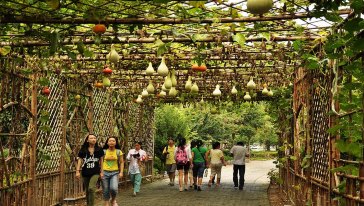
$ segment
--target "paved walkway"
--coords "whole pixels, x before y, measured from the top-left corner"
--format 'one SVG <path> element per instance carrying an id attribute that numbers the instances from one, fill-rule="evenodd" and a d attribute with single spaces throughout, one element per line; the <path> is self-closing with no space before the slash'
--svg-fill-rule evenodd
<path id="1" fill-rule="evenodd" d="M 242 191 L 233 188 L 232 177 L 233 171 L 232 166 L 223 167 L 222 172 L 221 188 L 215 188 L 213 184 L 212 188 L 207 187 L 208 178 L 203 178 L 203 184 L 202 191 L 189 190 L 185 192 L 179 192 L 178 185 L 177 183 L 174 187 L 168 185 L 169 180 L 165 179 L 148 184 L 142 184 L 140 193 L 135 197 L 132 196 L 132 188 L 120 191 L 117 200 L 119 206 L 171 206 L 195 206 L 193 205 L 202 206 L 208 205 L 225 206 L 269 206 L 269 201 L 267 195 L 267 190 L 269 182 L 267 175 L 270 169 L 274 167 L 273 161 L 252 161 L 246 164 L 245 183 L 244 190 Z M 102 206 L 101 201 L 96 205 Z M 176 177 L 176 184 L 178 181 L 178 177 Z"/>

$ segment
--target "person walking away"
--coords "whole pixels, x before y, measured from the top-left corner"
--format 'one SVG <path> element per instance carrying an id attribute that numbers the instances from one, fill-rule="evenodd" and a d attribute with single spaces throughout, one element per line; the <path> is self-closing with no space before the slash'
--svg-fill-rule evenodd
<path id="1" fill-rule="evenodd" d="M 242 142 L 238 142 L 237 145 L 233 146 L 230 151 L 234 159 L 233 160 L 233 174 L 234 188 L 238 188 L 239 186 L 239 190 L 243 190 L 245 179 L 244 181 L 245 169 L 245 157 L 249 157 L 249 152 L 248 154 L 247 148 L 244 147 L 244 143 Z M 239 174 L 239 182 L 238 179 L 238 172 Z"/>
<path id="2" fill-rule="evenodd" d="M 202 147 L 203 143 L 202 140 L 197 140 L 196 143 L 196 147 L 191 150 L 192 152 L 193 166 L 193 170 L 194 184 L 195 182 L 194 188 L 199 191 L 201 191 L 202 179 L 203 179 L 204 171 L 206 166 L 205 155 L 207 151 L 208 150 L 204 147 Z"/>
<path id="3" fill-rule="evenodd" d="M 102 160 L 104 155 L 102 148 L 98 144 L 96 136 L 92 134 L 87 134 L 83 144 L 78 154 L 76 170 L 76 179 L 80 179 L 82 173 L 83 185 L 84 189 L 86 193 L 86 198 L 87 206 L 94 206 L 95 195 L 96 187 L 97 182 L 100 176 Z"/>
<path id="4" fill-rule="evenodd" d="M 166 170 L 169 176 L 170 181 L 169 185 L 172 186 L 174 186 L 175 176 L 176 166 L 176 162 L 174 156 L 176 148 L 174 144 L 174 140 L 170 138 L 168 141 L 168 145 L 164 148 L 163 153 L 166 157 Z"/>
<path id="5" fill-rule="evenodd" d="M 188 173 L 192 160 L 191 152 L 190 148 L 186 146 L 186 139 L 182 137 L 179 134 L 179 143 L 177 148 L 175 151 L 175 159 L 179 176 L 179 190 L 181 193 L 184 189 L 186 191 L 188 190 L 187 186 L 188 182 Z"/>
<path id="6" fill-rule="evenodd" d="M 130 161 L 129 166 L 129 171 L 131 182 L 133 186 L 133 196 L 136 196 L 140 191 L 140 187 L 142 179 L 141 168 L 147 159 L 147 155 L 145 151 L 141 149 L 142 142 L 138 142 L 136 143 L 135 144 L 135 148 L 130 150 L 129 151 L 127 155 L 127 160 L 129 160 Z"/>
<path id="7" fill-rule="evenodd" d="M 119 178 L 122 178 L 123 176 L 124 165 L 123 154 L 119 143 L 117 137 L 112 136 L 107 139 L 103 148 L 105 155 L 103 160 L 101 176 L 102 176 L 103 188 L 103 197 L 105 206 L 109 206 L 110 201 L 112 206 L 116 206 L 118 205 L 116 201 L 116 196 L 118 192 L 118 188 Z"/>
<path id="8" fill-rule="evenodd" d="M 195 184 L 194 185 L 193 170 L 191 166 L 189 169 L 188 175 L 190 183 L 190 188 L 193 188 Z M 191 150 L 196 147 L 196 140 L 192 140 L 190 144 L 190 148 Z"/>
<path id="9" fill-rule="evenodd" d="M 218 142 L 214 142 L 212 145 L 213 148 L 206 153 L 206 155 L 205 159 L 206 159 L 208 163 L 206 164 L 211 168 L 211 172 L 210 179 L 208 185 L 210 187 L 211 187 L 213 179 L 215 178 L 215 174 L 217 176 L 216 187 L 218 187 L 220 186 L 221 176 L 221 170 L 223 165 L 226 166 L 226 164 L 223 152 L 222 151 L 220 148 L 220 143 Z M 210 162 L 209 160 L 210 158 Z"/>

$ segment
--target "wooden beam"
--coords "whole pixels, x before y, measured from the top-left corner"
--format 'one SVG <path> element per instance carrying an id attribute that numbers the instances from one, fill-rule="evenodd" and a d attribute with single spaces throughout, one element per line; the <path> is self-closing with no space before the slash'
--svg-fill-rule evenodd
<path id="1" fill-rule="evenodd" d="M 29 169 L 31 181 L 30 186 L 31 187 L 28 202 L 28 206 L 32 206 L 37 205 L 37 201 L 38 197 L 37 198 L 36 169 L 36 162 L 37 140 L 37 111 L 37 106 L 38 106 L 37 102 L 38 88 L 37 84 L 38 78 L 37 72 L 33 72 L 32 78 L 32 82 L 31 103 L 31 112 L 33 116 L 30 123 L 31 125 L 32 133 L 31 131 L 31 136 L 30 147 L 31 145 L 30 154 L 30 171 Z"/>
<path id="2" fill-rule="evenodd" d="M 112 40 L 106 39 L 102 39 L 100 44 L 105 44 L 103 45 L 112 44 L 135 43 L 141 43 L 139 44 L 148 43 L 153 43 L 158 39 L 166 43 L 170 42 L 179 43 L 183 43 L 206 42 L 234 42 L 233 38 L 232 36 L 223 38 L 212 36 L 201 39 L 191 40 L 193 39 L 185 37 L 171 38 L 162 38 L 160 39 L 155 37 L 137 38 L 128 38 L 124 37 L 114 38 Z M 0 42 L 0 46 L 24 47 L 45 46 L 50 46 L 50 43 L 45 41 L 24 41 L 26 40 L 18 41 L 19 40 L 12 42 Z M 314 41 L 322 37 L 318 36 L 271 36 L 270 41 L 280 42 L 283 41 L 290 41 L 303 40 Z M 251 38 L 247 38 L 245 42 L 258 42 L 267 41 L 267 39 L 262 37 L 253 37 Z M 70 39 L 59 43 L 62 45 L 76 45 L 80 40 Z M 95 44 L 95 41 L 91 39 L 83 40 L 83 44 L 86 45 Z"/>
<path id="3" fill-rule="evenodd" d="M 13 23 L 50 24 L 71 24 L 75 25 L 80 24 L 96 24 L 100 23 L 105 24 L 141 24 L 145 25 L 156 24 L 167 24 L 171 25 L 180 24 L 197 24 L 228 23 L 251 22 L 272 21 L 283 20 L 302 19 L 311 18 L 314 16 L 309 13 L 303 12 L 294 14 L 287 13 L 279 15 L 271 16 L 257 16 L 251 17 L 229 18 L 208 18 L 204 19 L 194 18 L 179 19 L 175 18 L 115 18 L 105 18 L 104 20 L 80 18 L 51 18 L 44 16 L 5 16 L 0 18 L 0 22 L 3 24 Z M 348 14 L 352 12 L 352 10 L 346 9 L 344 10 L 340 10 L 334 13 L 341 14 Z"/>

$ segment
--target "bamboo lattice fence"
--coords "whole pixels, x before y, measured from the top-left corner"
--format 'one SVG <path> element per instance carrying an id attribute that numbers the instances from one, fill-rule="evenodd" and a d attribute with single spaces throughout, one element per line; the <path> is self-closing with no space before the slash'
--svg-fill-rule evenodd
<path id="1" fill-rule="evenodd" d="M 54 75 L 49 76 L 51 93 L 48 97 L 40 95 L 40 88 L 34 87 L 45 74 L 35 75 L 31 78 L 22 77 L 9 72 L 3 72 L 1 83 L 0 113 L 8 116 L 10 121 L 0 125 L 0 157 L 1 161 L 0 168 L 0 195 L 1 205 L 30 205 L 32 202 L 41 206 L 55 205 L 64 202 L 64 199 L 75 200 L 85 197 L 81 182 L 75 180 L 75 167 L 77 154 L 86 134 L 93 131 L 101 144 L 111 135 L 127 134 L 129 144 L 124 144 L 123 150 L 126 151 L 132 147 L 135 141 L 141 141 L 149 156 L 153 156 L 154 130 L 154 106 L 145 108 L 133 103 L 126 105 L 113 105 L 111 100 L 112 92 L 107 90 L 101 89 L 84 88 L 83 82 L 77 82 Z M 12 61 L 1 61 L 2 71 L 11 70 L 14 65 Z M 146 176 L 152 176 L 152 159 L 147 164 Z M 126 120 L 130 122 L 123 122 L 123 126 L 119 128 L 117 122 Z M 74 99 L 78 91 L 82 99 Z M 125 142 L 125 137 L 121 135 L 121 142 Z"/>

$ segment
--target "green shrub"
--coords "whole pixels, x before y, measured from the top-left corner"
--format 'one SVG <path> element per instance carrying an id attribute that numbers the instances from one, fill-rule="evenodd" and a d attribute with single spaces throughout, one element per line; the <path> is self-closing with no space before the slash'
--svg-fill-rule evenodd
<path id="1" fill-rule="evenodd" d="M 275 159 L 277 156 L 278 152 L 276 151 L 251 151 L 251 154 L 250 159 L 253 160 L 262 160 Z"/>
<path id="2" fill-rule="evenodd" d="M 154 163 L 153 167 L 156 171 L 157 172 L 161 173 L 162 172 L 164 171 L 165 166 L 163 162 L 156 156 L 154 158 Z"/>

